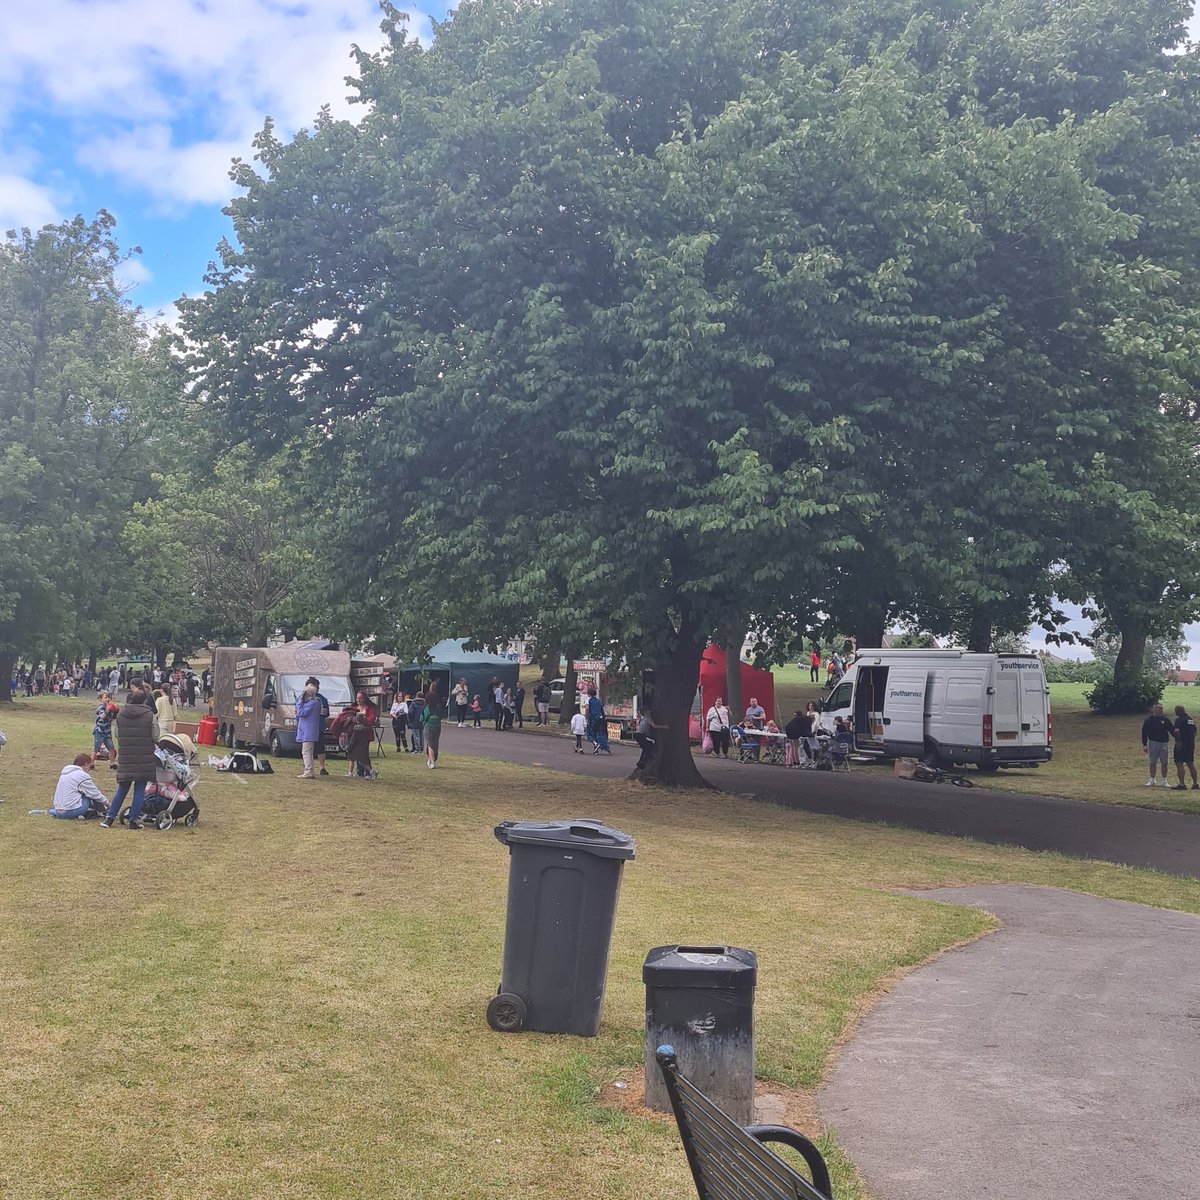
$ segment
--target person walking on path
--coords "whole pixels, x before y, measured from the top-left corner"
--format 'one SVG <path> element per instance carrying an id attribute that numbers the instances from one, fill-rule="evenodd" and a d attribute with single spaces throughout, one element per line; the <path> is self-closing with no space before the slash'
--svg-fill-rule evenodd
<path id="1" fill-rule="evenodd" d="M 441 723 L 441 717 L 438 711 L 436 690 L 431 689 L 421 716 L 421 720 L 427 757 L 427 765 L 429 769 L 434 769 L 438 760 Z"/>
<path id="2" fill-rule="evenodd" d="M 1168 749 L 1171 739 L 1175 737 L 1175 730 L 1171 721 L 1165 717 L 1162 704 L 1155 704 L 1142 726 L 1141 735 L 1142 746 L 1147 755 L 1149 777 L 1145 786 L 1149 787 L 1160 786 L 1165 788 L 1169 786 L 1167 778 L 1168 762 Z M 1156 781 L 1155 772 L 1156 763 L 1161 767 L 1161 782 Z"/>
<path id="3" fill-rule="evenodd" d="M 593 745 L 593 754 L 605 753 L 611 754 L 609 744 L 606 715 L 603 704 L 597 694 L 597 690 L 594 685 L 587 688 L 588 736 Z"/>
<path id="4" fill-rule="evenodd" d="M 296 702 L 296 737 L 301 746 L 303 769 L 299 777 L 309 779 L 315 778 L 314 765 L 314 748 L 321 734 L 321 719 L 320 706 L 317 696 L 317 685 L 310 680 L 306 685 L 303 694 Z"/>
<path id="5" fill-rule="evenodd" d="M 717 697 L 714 704 L 710 707 L 706 715 L 706 723 L 712 744 L 714 756 L 729 757 L 731 717 L 728 707 L 724 705 L 723 697 Z"/>
<path id="6" fill-rule="evenodd" d="M 523 707 L 527 697 L 526 689 L 519 683 L 513 696 L 515 721 L 518 727 L 523 729 Z"/>
<path id="7" fill-rule="evenodd" d="M 120 811 L 121 805 L 132 786 L 133 796 L 128 823 L 128 829 L 137 830 L 144 828 L 139 820 L 144 802 L 147 783 L 155 781 L 158 763 L 154 753 L 160 733 L 156 716 L 150 708 L 147 693 L 139 688 L 133 691 L 129 701 L 116 716 L 118 749 L 117 788 L 101 827 L 111 828 Z"/>
<path id="8" fill-rule="evenodd" d="M 493 699 L 493 714 L 496 731 L 502 731 L 504 722 L 504 698 L 505 690 L 498 678 L 494 677 L 490 686 Z"/>
<path id="9" fill-rule="evenodd" d="M 574 754 L 583 754 L 583 740 L 587 730 L 587 719 L 581 709 L 573 714 L 570 724 L 571 731 L 575 738 Z"/>
<path id="10" fill-rule="evenodd" d="M 1192 790 L 1200 790 L 1195 763 L 1196 722 L 1187 712 L 1184 706 L 1179 705 L 1174 708 L 1176 719 L 1174 724 L 1175 742 L 1173 757 L 1179 781 L 1174 790 L 1186 790 L 1185 767 L 1190 771 Z"/>

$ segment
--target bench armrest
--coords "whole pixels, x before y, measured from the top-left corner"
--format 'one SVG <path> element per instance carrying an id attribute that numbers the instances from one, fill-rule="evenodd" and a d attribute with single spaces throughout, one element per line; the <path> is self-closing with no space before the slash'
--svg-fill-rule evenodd
<path id="1" fill-rule="evenodd" d="M 783 1144 L 797 1151 L 804 1159 L 809 1168 L 814 1186 L 827 1197 L 832 1197 L 832 1190 L 828 1169 L 822 1154 L 818 1148 L 808 1137 L 788 1127 L 775 1125 L 750 1125 L 744 1130 L 762 1144 L 773 1143 Z"/>

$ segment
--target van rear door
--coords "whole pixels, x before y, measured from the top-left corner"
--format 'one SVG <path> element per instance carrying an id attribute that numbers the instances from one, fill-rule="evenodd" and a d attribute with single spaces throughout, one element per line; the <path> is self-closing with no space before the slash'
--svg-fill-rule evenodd
<path id="1" fill-rule="evenodd" d="M 995 685 L 994 726 L 996 747 L 1047 747 L 1049 733 L 1047 689 L 1042 664 L 1035 659 L 1016 656 L 998 656 Z"/>
<path id="2" fill-rule="evenodd" d="M 926 668 L 910 668 L 891 666 L 888 672 L 883 713 L 883 743 L 889 754 L 895 755 L 914 754 L 919 756 L 924 751 L 926 694 L 928 689 L 928 672 Z"/>

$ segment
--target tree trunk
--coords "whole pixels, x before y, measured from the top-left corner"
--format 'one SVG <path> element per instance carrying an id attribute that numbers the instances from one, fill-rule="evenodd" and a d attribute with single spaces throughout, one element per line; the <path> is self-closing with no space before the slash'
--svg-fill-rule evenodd
<path id="1" fill-rule="evenodd" d="M 887 631 L 887 619 L 890 603 L 885 595 L 864 603 L 856 621 L 853 633 L 858 646 L 864 648 L 883 647 L 883 638 Z"/>
<path id="2" fill-rule="evenodd" d="M 1144 627 L 1132 621 L 1118 622 L 1121 639 L 1120 647 L 1114 665 L 1114 683 L 1118 685 L 1133 685 L 1143 669 L 1148 636 Z"/>
<path id="3" fill-rule="evenodd" d="M 745 629 L 739 629 L 730 634 L 723 642 L 726 654 L 725 667 L 725 699 L 733 720 L 739 719 L 745 710 L 740 667 L 741 663 L 740 651 L 745 639 Z M 715 698 L 705 696 L 702 701 L 705 711 L 711 706 Z"/>
<path id="4" fill-rule="evenodd" d="M 569 725 L 572 717 L 576 711 L 575 702 L 577 688 L 576 673 L 574 666 L 575 658 L 574 651 L 568 650 L 564 690 L 558 720 L 559 725 Z"/>
<path id="5" fill-rule="evenodd" d="M 548 644 L 546 649 L 538 654 L 537 660 L 540 670 L 540 676 L 543 681 L 549 682 L 558 676 L 562 656 L 560 643 L 556 639 L 552 644 Z"/>
<path id="6" fill-rule="evenodd" d="M 93 677 L 95 676 L 98 658 L 98 651 L 93 648 L 89 652 L 87 668 Z"/>
<path id="7" fill-rule="evenodd" d="M 993 627 L 989 616 L 982 612 L 973 612 L 970 617 L 970 622 L 967 633 L 967 649 L 972 652 L 985 653 L 991 650 L 993 635 Z"/>
<path id="8" fill-rule="evenodd" d="M 12 702 L 13 698 L 11 687 L 11 681 L 17 661 L 16 653 L 0 653 L 0 702 Z"/>
<path id="9" fill-rule="evenodd" d="M 670 727 L 656 732 L 656 744 L 647 766 L 641 772 L 635 771 L 631 777 L 644 783 L 693 788 L 713 788 L 699 772 L 690 746 L 689 720 L 697 686 L 705 639 L 693 633 L 689 637 L 686 625 L 675 650 L 666 660 L 655 664 L 653 720 Z"/>

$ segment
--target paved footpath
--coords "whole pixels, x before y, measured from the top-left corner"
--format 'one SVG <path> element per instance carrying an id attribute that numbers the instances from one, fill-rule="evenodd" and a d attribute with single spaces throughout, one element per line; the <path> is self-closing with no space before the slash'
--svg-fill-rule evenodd
<path id="1" fill-rule="evenodd" d="M 1200 817 L 1145 809 L 1119 807 L 1058 798 L 918 783 L 895 779 L 884 767 L 854 765 L 849 774 L 804 771 L 706 758 L 700 765 L 703 776 L 721 789 L 804 810 L 1004 844 L 1161 870 L 1172 874 L 1200 877 Z M 575 755 L 571 737 L 443 726 L 443 749 L 447 755 L 468 754 L 592 776 L 624 777 L 632 770 L 636 747 L 614 746 L 611 756 Z"/>
<path id="2" fill-rule="evenodd" d="M 1026 1200 L 1030 1195 L 1065 1200 L 1140 1195 L 1175 1200 L 1200 1195 L 1200 917 L 1017 884 L 913 892 L 929 899 L 984 907 L 1003 921 L 1000 931 L 945 955 L 905 977 L 857 1028 L 818 1098 L 819 1109 L 879 1200 Z"/>

